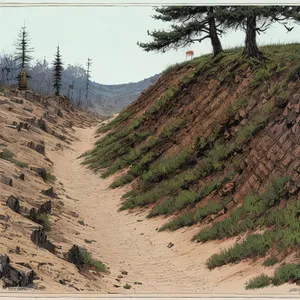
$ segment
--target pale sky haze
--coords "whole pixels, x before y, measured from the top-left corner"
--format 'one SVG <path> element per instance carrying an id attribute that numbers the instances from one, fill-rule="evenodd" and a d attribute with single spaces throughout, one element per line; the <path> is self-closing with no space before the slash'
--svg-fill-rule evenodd
<path id="1" fill-rule="evenodd" d="M 137 46 L 137 41 L 150 41 L 151 37 L 147 36 L 147 30 L 162 29 L 168 29 L 168 24 L 152 19 L 155 10 L 150 6 L 143 7 L 121 6 L 117 7 L 0 7 L 1 41 L 0 51 L 11 54 L 14 50 L 14 42 L 18 39 L 18 34 L 25 20 L 31 40 L 31 45 L 35 50 L 33 54 L 35 59 L 45 59 L 52 63 L 58 42 L 60 47 L 65 68 L 69 64 L 80 64 L 85 67 L 88 57 L 92 58 L 92 80 L 104 84 L 113 84 L 135 82 L 151 76 L 160 72 L 168 66 L 185 60 L 185 51 L 189 49 L 195 50 L 195 57 L 212 51 L 209 39 L 200 44 L 196 43 L 187 48 L 176 51 L 170 51 L 163 54 L 151 52 L 147 53 Z M 282 25 L 275 25 L 265 34 L 258 36 L 258 44 L 299 42 L 299 25 L 295 26 L 294 30 L 288 34 Z M 221 38 L 222 43 L 225 48 L 244 44 L 244 32 L 230 32 Z"/>

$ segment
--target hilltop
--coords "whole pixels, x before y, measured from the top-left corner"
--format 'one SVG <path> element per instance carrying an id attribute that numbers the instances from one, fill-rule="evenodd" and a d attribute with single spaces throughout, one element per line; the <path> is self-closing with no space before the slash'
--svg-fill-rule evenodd
<path id="1" fill-rule="evenodd" d="M 84 164 L 94 171 L 100 171 L 102 178 L 111 178 L 110 187 L 123 194 L 118 211 L 130 210 L 129 216 L 141 212 L 146 214 L 148 219 L 154 218 L 160 220 L 159 235 L 164 231 L 170 231 L 193 232 L 192 236 L 186 235 L 186 242 L 196 243 L 199 248 L 212 241 L 232 241 L 231 246 L 222 251 L 215 249 L 204 263 L 207 269 L 221 271 L 224 265 L 242 262 L 253 266 L 253 260 L 257 268 L 271 276 L 261 276 L 247 283 L 247 288 L 253 288 L 299 281 L 299 236 L 300 142 L 299 138 L 300 106 L 300 44 L 262 46 L 262 52 L 266 58 L 262 61 L 243 58 L 241 49 L 229 50 L 215 57 L 206 55 L 167 69 L 157 82 L 145 91 L 108 124 L 100 126 L 97 131 L 98 140 L 94 148 L 86 152 Z"/>

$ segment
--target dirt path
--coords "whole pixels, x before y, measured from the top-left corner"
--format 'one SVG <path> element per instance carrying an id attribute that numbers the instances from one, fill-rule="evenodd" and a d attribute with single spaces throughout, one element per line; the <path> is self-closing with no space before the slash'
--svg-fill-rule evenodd
<path id="1" fill-rule="evenodd" d="M 250 278 L 263 272 L 267 274 L 273 271 L 261 267 L 262 260 L 247 265 L 242 263 L 234 266 L 226 266 L 218 270 L 209 271 L 205 266 L 206 259 L 221 248 L 227 247 L 232 244 L 235 240 L 228 241 L 224 243 L 214 242 L 202 245 L 190 242 L 190 238 L 200 229 L 196 227 L 177 231 L 173 233 L 166 232 L 158 233 L 155 229 L 166 221 L 162 219 L 145 220 L 145 213 L 117 212 L 121 196 L 127 188 L 112 190 L 108 188 L 113 179 L 104 180 L 80 164 L 81 160 L 76 158 L 85 151 L 91 149 L 94 142 L 94 128 L 76 129 L 80 141 L 72 145 L 73 150 L 67 149 L 59 153 L 51 153 L 50 159 L 55 163 L 55 174 L 59 181 L 63 183 L 67 195 L 74 199 L 66 198 L 66 205 L 72 206 L 88 226 L 84 227 L 77 240 L 93 253 L 94 257 L 101 260 L 109 265 L 111 274 L 104 277 L 108 291 L 116 293 L 183 293 L 187 294 L 196 293 L 245 293 L 243 285 Z M 255 292 L 267 294 L 281 293 L 286 294 L 289 289 L 296 286 L 285 285 L 278 288 L 270 288 Z M 119 283 L 116 279 L 122 269 L 129 273 L 123 277 Z M 127 283 L 133 286 L 128 291 L 122 287 Z M 96 241 L 90 244 L 85 244 L 84 239 Z M 173 242 L 175 247 L 167 248 L 169 242 Z M 142 285 L 133 283 L 139 281 Z M 120 285 L 119 289 L 113 285 Z"/>

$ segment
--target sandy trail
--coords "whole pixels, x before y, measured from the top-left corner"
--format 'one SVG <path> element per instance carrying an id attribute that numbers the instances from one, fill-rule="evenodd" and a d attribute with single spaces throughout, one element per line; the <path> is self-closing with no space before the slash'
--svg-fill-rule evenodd
<path id="1" fill-rule="evenodd" d="M 158 233 L 155 229 L 164 223 L 164 219 L 145 220 L 146 213 L 117 212 L 120 202 L 120 197 L 129 187 L 114 190 L 107 188 L 114 178 L 104 180 L 81 164 L 77 157 L 87 150 L 91 149 L 95 141 L 94 135 L 95 127 L 84 129 L 76 128 L 76 135 L 80 140 L 72 145 L 72 149 L 65 149 L 61 152 L 51 152 L 50 159 L 54 162 L 55 168 L 54 172 L 59 181 L 63 183 L 66 192 L 72 199 L 63 200 L 76 211 L 88 226 L 82 228 L 80 235 L 74 238 L 74 242 L 81 244 L 93 253 L 94 257 L 101 260 L 109 265 L 111 274 L 99 280 L 104 280 L 109 292 L 120 293 L 182 293 L 186 294 L 197 293 L 221 293 L 288 294 L 289 289 L 296 286 L 284 285 L 277 288 L 268 288 L 255 292 L 246 292 L 243 285 L 250 278 L 263 272 L 269 275 L 273 271 L 261 267 L 262 260 L 249 264 L 242 263 L 210 271 L 205 266 L 205 261 L 212 254 L 232 244 L 234 239 L 223 243 L 213 242 L 202 245 L 190 242 L 190 238 L 200 229 L 196 227 L 179 230 L 173 233 L 166 232 Z M 116 279 L 121 270 L 126 270 L 129 274 L 124 276 L 119 283 Z M 122 287 L 127 283 L 133 286 L 128 291 Z M 90 244 L 85 244 L 83 239 L 96 240 Z M 169 249 L 167 246 L 169 242 L 173 242 L 175 246 Z M 134 284 L 141 281 L 142 285 Z M 117 283 L 120 287 L 114 287 Z"/>

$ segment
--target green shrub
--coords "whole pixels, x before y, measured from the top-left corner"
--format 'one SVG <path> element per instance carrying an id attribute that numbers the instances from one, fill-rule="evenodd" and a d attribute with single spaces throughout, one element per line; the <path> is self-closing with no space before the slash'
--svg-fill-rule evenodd
<path id="1" fill-rule="evenodd" d="M 130 284 L 126 283 L 123 287 L 126 289 L 130 289 L 132 286 Z"/>
<path id="2" fill-rule="evenodd" d="M 286 91 L 282 91 L 279 95 L 275 97 L 275 103 L 276 107 L 280 108 L 284 108 L 288 102 L 291 98 L 290 92 Z"/>
<path id="3" fill-rule="evenodd" d="M 256 289 L 265 287 L 269 285 L 270 285 L 271 278 L 268 276 L 264 274 L 263 274 L 249 280 L 246 284 L 245 288 L 248 289 Z"/>
<path id="4" fill-rule="evenodd" d="M 51 230 L 49 218 L 49 215 L 45 213 L 41 214 L 36 214 L 35 219 L 36 219 L 35 221 L 43 226 L 43 227 L 45 231 L 49 231 Z"/>
<path id="5" fill-rule="evenodd" d="M 46 175 L 46 181 L 55 182 L 57 179 L 55 175 L 51 174 L 51 172 L 47 172 Z"/>
<path id="6" fill-rule="evenodd" d="M 234 117 L 237 112 L 238 112 L 243 108 L 247 107 L 248 103 L 247 99 L 243 97 L 242 97 L 228 106 L 226 112 L 229 118 L 230 116 L 230 118 Z"/>
<path id="7" fill-rule="evenodd" d="M 12 162 L 17 166 L 21 168 L 28 168 L 28 163 L 14 159 L 12 159 Z"/>
<path id="8" fill-rule="evenodd" d="M 0 158 L 6 160 L 11 160 L 14 156 L 14 155 L 9 149 L 5 148 L 1 151 L 3 152 L 0 152 Z"/>
<path id="9" fill-rule="evenodd" d="M 226 250 L 221 251 L 219 254 L 214 254 L 207 260 L 206 265 L 210 269 L 231 263 L 235 263 L 247 258 L 251 258 L 265 256 L 266 252 L 273 246 L 275 234 L 268 231 L 263 234 L 252 234 L 247 236 L 245 240 L 241 243 L 237 243 L 233 246 Z"/>
<path id="10" fill-rule="evenodd" d="M 91 255 L 87 250 L 86 248 L 80 247 L 79 249 L 79 253 L 81 260 L 85 265 L 93 267 L 97 270 L 103 272 L 107 270 L 107 269 L 106 265 L 101 262 L 102 261 L 97 261 L 93 259 Z"/>
<path id="11" fill-rule="evenodd" d="M 14 156 L 13 152 L 6 148 L 4 148 L 0 154 L 0 159 L 3 159 L 9 161 L 13 163 L 17 166 L 21 168 L 26 168 L 28 167 L 28 163 L 22 161 L 16 160 L 18 159 L 13 158 Z"/>
<path id="12" fill-rule="evenodd" d="M 278 259 L 276 257 L 272 256 L 270 257 L 269 257 L 263 262 L 263 266 L 268 267 L 275 265 L 277 262 L 278 264 Z"/>
<path id="13" fill-rule="evenodd" d="M 284 283 L 290 282 L 295 283 L 299 283 L 300 279 L 300 264 L 285 264 L 276 269 L 273 279 L 272 277 L 272 284 L 276 286 L 280 285 Z"/>

